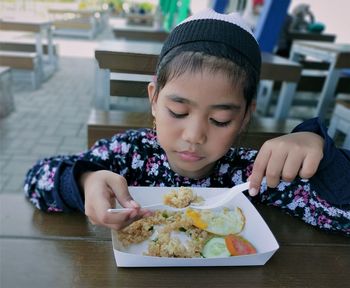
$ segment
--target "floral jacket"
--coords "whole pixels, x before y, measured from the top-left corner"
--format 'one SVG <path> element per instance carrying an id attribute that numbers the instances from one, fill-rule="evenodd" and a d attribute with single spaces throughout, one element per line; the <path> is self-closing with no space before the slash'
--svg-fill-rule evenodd
<path id="1" fill-rule="evenodd" d="M 24 186 L 25 194 L 36 207 L 42 210 L 61 212 L 76 210 L 84 212 L 84 194 L 79 188 L 77 183 L 81 174 L 88 171 L 109 170 L 124 176 L 130 186 L 174 186 L 229 187 L 245 182 L 251 173 L 257 151 L 244 148 L 232 148 L 218 161 L 212 174 L 205 178 L 197 180 L 183 177 L 171 170 L 166 155 L 157 142 L 157 137 L 154 131 L 149 129 L 128 130 L 109 139 L 103 139 L 99 141 L 89 150 L 79 154 L 67 156 L 58 156 L 41 160 L 32 168 L 27 173 Z M 279 207 L 287 213 L 300 218 L 307 223 L 327 231 L 338 232 L 350 236 L 350 151 L 336 148 L 317 118 L 306 121 L 296 127 L 292 132 L 305 131 L 311 131 L 323 136 L 325 140 L 324 155 L 317 172 L 312 178 L 308 180 L 297 178 L 291 183 L 282 182 L 274 189 L 267 187 L 266 183 L 262 183 L 260 194 L 252 200 Z"/>

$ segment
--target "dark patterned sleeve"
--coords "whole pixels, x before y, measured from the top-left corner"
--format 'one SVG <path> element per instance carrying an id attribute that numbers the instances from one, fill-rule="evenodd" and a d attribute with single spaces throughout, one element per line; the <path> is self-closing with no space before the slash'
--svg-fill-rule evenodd
<path id="1" fill-rule="evenodd" d="M 78 185 L 78 181 L 83 173 L 88 171 L 109 170 L 116 172 L 126 169 L 128 159 L 127 155 L 131 145 L 128 141 L 128 137 L 123 134 L 114 136 L 111 140 L 104 139 L 99 141 L 89 150 L 81 154 L 68 156 L 58 156 L 45 159 L 38 161 L 27 173 L 24 184 L 24 190 L 25 194 L 34 205 L 39 209 L 49 212 L 63 212 L 77 210 L 84 212 L 84 195 Z"/>
<path id="2" fill-rule="evenodd" d="M 305 222 L 320 229 L 345 235 L 350 236 L 350 205 L 345 204 L 341 205 L 332 204 L 322 198 L 319 192 L 315 189 L 312 180 L 304 180 L 299 178 L 291 183 L 281 182 L 275 189 L 268 188 L 264 182 L 262 186 L 258 198 L 263 203 L 278 207 L 288 214 L 299 218 Z"/>
<path id="3" fill-rule="evenodd" d="M 350 236 L 350 151 L 336 148 L 332 140 L 327 134 L 326 130 L 318 119 L 311 119 L 296 127 L 292 132 L 307 131 L 317 133 L 325 139 L 324 156 L 316 173 L 311 179 L 307 180 L 298 178 L 291 183 L 282 182 L 274 189 L 267 188 L 265 181 L 261 188 L 259 198 L 261 202 L 280 207 L 284 211 L 289 214 L 300 218 L 305 222 L 311 225 L 330 232 L 335 232 Z"/>

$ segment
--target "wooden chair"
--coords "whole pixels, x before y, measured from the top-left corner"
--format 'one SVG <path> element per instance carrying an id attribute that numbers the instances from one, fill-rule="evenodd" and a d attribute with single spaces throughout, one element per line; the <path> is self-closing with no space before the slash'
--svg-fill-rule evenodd
<path id="1" fill-rule="evenodd" d="M 343 132 L 341 133 L 345 134 L 345 138 L 342 147 L 350 150 L 350 102 L 345 101 L 341 101 L 339 100 L 336 104 L 335 108 L 332 115 L 328 131 L 328 134 L 333 138 L 335 138 L 338 132 Z"/>

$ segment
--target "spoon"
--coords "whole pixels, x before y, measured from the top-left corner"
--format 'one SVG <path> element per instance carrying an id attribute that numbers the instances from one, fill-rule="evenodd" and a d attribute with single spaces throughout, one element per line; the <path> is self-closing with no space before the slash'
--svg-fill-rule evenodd
<path id="1" fill-rule="evenodd" d="M 197 204 L 192 204 L 186 207 L 182 208 L 176 208 L 159 203 L 150 205 L 143 206 L 140 208 L 153 210 L 164 209 L 172 211 L 180 211 L 185 209 L 190 208 L 198 210 L 204 210 L 213 209 L 224 205 L 229 202 L 242 192 L 249 189 L 249 181 L 244 183 L 234 186 L 230 188 L 216 196 L 206 198 L 203 203 Z M 110 213 L 122 212 L 130 210 L 135 208 L 115 208 L 106 210 Z"/>

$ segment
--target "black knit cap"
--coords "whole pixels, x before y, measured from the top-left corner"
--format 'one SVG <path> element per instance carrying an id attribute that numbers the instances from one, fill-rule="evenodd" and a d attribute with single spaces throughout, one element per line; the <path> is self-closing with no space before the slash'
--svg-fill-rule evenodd
<path id="1" fill-rule="evenodd" d="M 181 51 L 186 51 L 203 52 L 210 55 L 227 58 L 231 60 L 235 59 L 234 55 L 238 53 L 248 61 L 259 75 L 261 66 L 261 54 L 259 46 L 248 26 L 238 13 L 225 14 L 221 14 L 209 9 L 193 15 L 186 19 L 174 28 L 166 40 L 161 51 L 158 64 L 160 63 L 165 55 L 171 50 L 176 47 L 181 47 Z M 229 52 L 223 55 L 216 43 L 221 43 L 227 47 Z"/>

